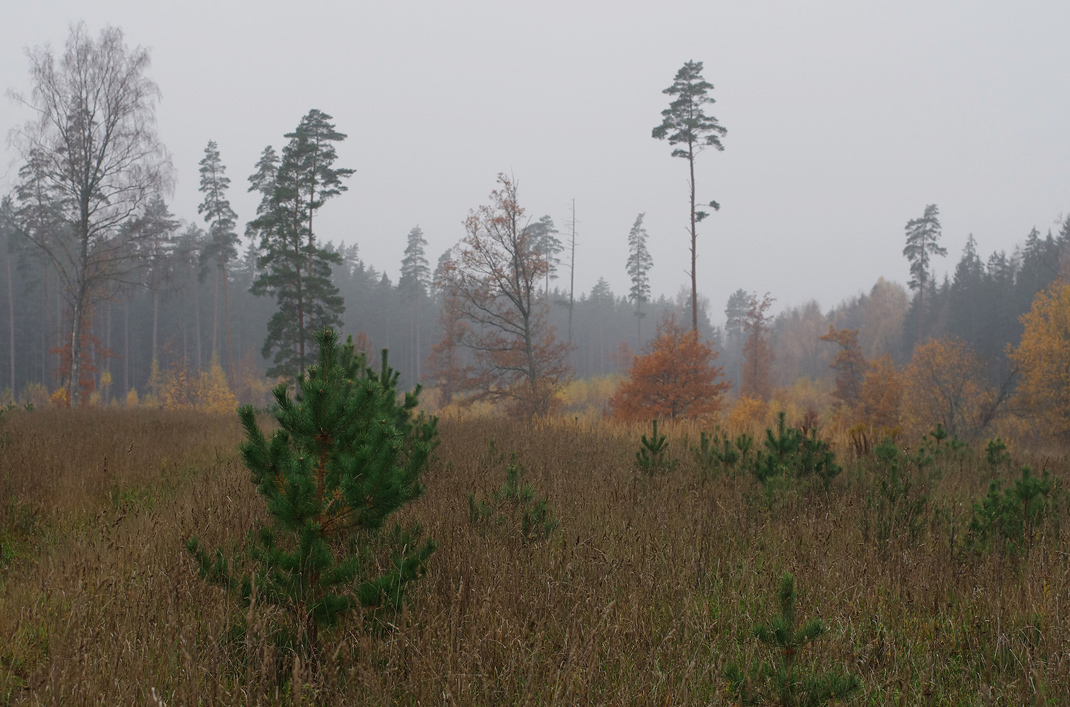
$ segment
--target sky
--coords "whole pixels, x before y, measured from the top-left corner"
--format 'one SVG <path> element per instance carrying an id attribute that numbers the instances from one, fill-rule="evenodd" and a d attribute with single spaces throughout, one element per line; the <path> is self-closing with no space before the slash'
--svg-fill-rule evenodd
<path id="1" fill-rule="evenodd" d="M 176 180 L 170 208 L 180 218 L 197 221 L 199 163 L 209 139 L 217 142 L 232 183 L 230 198 L 242 224 L 252 218 L 259 198 L 245 190 L 263 147 L 281 148 L 304 114 L 315 107 L 329 114 L 347 139 L 339 145 L 336 166 L 356 169 L 345 193 L 326 204 L 318 216 L 318 238 L 359 245 L 361 258 L 396 281 L 408 232 L 418 224 L 426 235 L 430 264 L 463 237 L 465 216 L 488 200 L 500 171 L 518 183 L 519 201 L 533 220 L 549 214 L 564 234 L 574 201 L 577 221 L 576 292 L 587 292 L 603 276 L 619 296 L 627 293 L 627 235 L 642 212 L 653 256 L 652 291 L 672 297 L 689 284 L 687 163 L 650 135 L 671 99 L 662 93 L 685 61 L 701 61 L 716 103 L 707 109 L 727 130 L 723 152 L 708 149 L 696 159 L 697 199 L 723 207 L 698 226 L 698 286 L 719 321 L 729 295 L 739 288 L 773 295 L 776 310 L 815 299 L 826 309 L 871 288 L 879 277 L 904 283 L 910 278 L 903 250 L 905 223 L 937 203 L 949 256 L 936 262 L 936 273 L 952 272 L 970 233 L 982 255 L 1015 248 L 1035 225 L 1044 234 L 1070 207 L 1070 3 L 918 0 L 878 3 L 853 0 L 640 2 L 625 1 L 443 2 L 148 0 L 8 2 L 0 28 L 0 89 L 29 92 L 27 47 L 50 45 L 60 54 L 72 23 L 84 21 L 93 37 L 106 25 L 122 27 L 128 45 L 151 49 L 150 75 L 163 93 L 156 110 L 158 134 L 172 156 Z M 0 144 L 0 195 L 12 189 L 20 162 L 6 140 Z M 0 136 L 28 121 L 30 112 L 0 95 Z"/>

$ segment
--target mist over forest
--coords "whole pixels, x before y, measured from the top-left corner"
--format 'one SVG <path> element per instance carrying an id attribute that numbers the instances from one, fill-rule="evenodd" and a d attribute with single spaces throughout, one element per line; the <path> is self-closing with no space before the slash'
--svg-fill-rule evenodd
<path id="1" fill-rule="evenodd" d="M 19 156 L 17 180 L 0 205 L 4 265 L 0 285 L 1 378 L 6 404 L 193 405 L 198 386 L 229 390 L 236 402 L 269 408 L 273 384 L 293 380 L 317 360 L 313 332 L 331 326 L 352 337 L 373 362 L 385 348 L 405 390 L 424 385 L 430 406 L 471 410 L 473 404 L 504 405 L 515 412 L 615 415 L 614 393 L 644 356 L 656 352 L 668 333 L 690 328 L 705 348 L 701 365 L 717 386 L 713 410 L 729 413 L 733 399 L 753 399 L 873 421 L 861 392 L 866 372 L 917 379 L 916 353 L 927 344 L 943 345 L 968 364 L 975 400 L 944 402 L 945 410 L 907 411 L 896 396 L 896 414 L 882 418 L 887 429 L 901 429 L 907 417 L 931 416 L 965 434 L 978 435 L 1011 411 L 1024 358 L 1015 359 L 1024 331 L 1023 317 L 1062 273 L 1070 246 L 1070 217 L 1020 235 L 1014 249 L 984 253 L 970 234 L 961 254 L 947 252 L 938 204 L 921 203 L 900 234 L 907 284 L 882 278 L 838 302 L 784 301 L 778 291 L 742 286 L 718 303 L 703 294 L 724 272 L 717 260 L 723 236 L 717 229 L 720 206 L 700 179 L 731 145 L 731 134 L 713 114 L 720 108 L 702 62 L 686 61 L 665 93 L 667 108 L 649 118 L 653 131 L 634 140 L 665 142 L 664 159 L 690 168 L 689 189 L 671 204 L 690 227 L 680 238 L 650 237 L 645 211 L 635 213 L 631 228 L 603 241 L 599 257 L 577 248 L 585 232 L 605 230 L 575 215 L 585 204 L 572 200 L 564 217 L 534 212 L 525 207 L 526 181 L 513 174 L 488 175 L 484 202 L 452 205 L 467 234 L 441 252 L 433 252 L 419 222 L 402 231 L 352 239 L 327 217 L 355 196 L 349 185 L 361 166 L 338 155 L 355 138 L 317 105 L 263 150 L 256 164 L 232 164 L 225 144 L 207 141 L 195 174 L 183 172 L 153 127 L 166 89 L 152 81 L 150 51 L 131 45 L 120 28 L 104 28 L 97 39 L 85 24 L 73 25 L 64 51 L 42 47 L 28 50 L 32 88 L 11 91 L 14 105 L 36 116 L 13 131 L 10 143 Z M 94 72 L 115 61 L 129 77 L 124 115 L 106 115 L 107 105 L 86 105 L 89 124 L 78 123 L 54 69 L 71 70 L 81 46 Z M 651 272 L 662 259 L 683 252 L 691 258 L 676 291 L 653 292 Z M 199 183 L 196 212 L 175 213 L 169 199 L 175 183 Z M 370 262 L 363 253 L 383 239 L 405 244 L 401 263 Z M 247 193 L 261 200 L 254 213 L 236 214 L 230 198 Z M 70 155 L 87 147 L 83 168 Z M 595 285 L 577 290 L 578 272 Z M 1050 222 L 1056 214 L 1036 214 L 1037 223 Z M 779 259 L 800 245 L 767 254 Z M 672 408 L 670 416 L 698 414 Z"/>

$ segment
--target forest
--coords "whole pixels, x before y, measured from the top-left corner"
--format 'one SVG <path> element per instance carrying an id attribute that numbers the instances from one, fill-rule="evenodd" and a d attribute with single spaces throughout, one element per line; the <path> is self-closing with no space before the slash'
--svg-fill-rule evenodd
<path id="1" fill-rule="evenodd" d="M 172 214 L 173 165 L 153 126 L 159 87 L 147 76 L 149 54 L 111 26 L 95 37 L 80 23 L 59 54 L 48 47 L 29 50 L 31 92 L 13 97 L 35 116 L 12 136 L 20 161 L 17 184 L 0 207 L 0 704 L 996 704 L 1066 704 L 1070 696 L 1065 528 L 1070 520 L 1066 447 L 1070 435 L 1070 216 L 1024 234 L 1014 251 L 982 254 L 971 235 L 956 262 L 944 246 L 939 204 L 922 204 L 898 234 L 910 281 L 885 281 L 831 306 L 778 302 L 776 292 L 736 289 L 722 307 L 700 294 L 713 272 L 699 268 L 699 225 L 721 208 L 696 182 L 695 164 L 728 143 L 700 62 L 686 61 L 664 93 L 670 100 L 650 134 L 688 171 L 687 238 L 652 243 L 641 213 L 612 246 L 631 288 L 616 294 L 604 274 L 589 291 L 575 291 L 577 222 L 529 213 L 516 178 L 500 172 L 483 203 L 462 205 L 464 237 L 442 254 L 430 253 L 423 229 L 374 236 L 406 243 L 398 282 L 361 256 L 360 244 L 323 226 L 325 211 L 346 198 L 356 165 L 337 164 L 347 127 L 313 107 L 251 166 L 226 163 L 226 146 L 209 140 L 199 161 L 197 214 Z M 651 292 L 650 268 L 668 248 L 689 249 L 690 270 L 676 295 Z M 258 197 L 257 211 L 240 219 L 229 199 L 238 188 Z"/>

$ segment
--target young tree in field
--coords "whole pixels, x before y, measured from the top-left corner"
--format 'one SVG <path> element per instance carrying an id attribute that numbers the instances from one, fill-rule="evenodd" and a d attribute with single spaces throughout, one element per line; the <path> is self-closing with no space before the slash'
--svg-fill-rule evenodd
<path id="1" fill-rule="evenodd" d="M 627 379 L 609 401 L 615 419 L 633 421 L 642 421 L 653 419 L 702 418 L 714 414 L 720 409 L 723 395 L 731 386 L 722 381 L 723 370 L 714 363 L 718 353 L 700 340 L 696 331 L 686 331 L 671 317 L 658 326 L 658 333 L 643 355 L 634 357 Z"/>
<path id="2" fill-rule="evenodd" d="M 331 264 L 341 263 L 339 254 L 317 246 L 313 228 L 314 216 L 327 200 L 347 190 L 341 181 L 355 170 L 332 167 L 337 153 L 333 143 L 343 140 L 345 135 L 335 131 L 329 116 L 314 109 L 302 119 L 296 131 L 286 135 L 290 140 L 276 166 L 274 151 L 269 148 L 265 150 L 250 181 L 253 188 L 261 192 L 262 198 L 257 217 L 246 230 L 259 235 L 261 256 L 258 264 L 263 271 L 251 287 L 254 295 L 274 294 L 278 307 L 269 324 L 263 351 L 264 356 L 274 355 L 268 375 L 280 375 L 295 381 L 306 366 L 311 353 L 305 349 L 314 343 L 310 332 L 339 325 L 344 306 L 337 288 L 331 281 Z"/>
<path id="3" fill-rule="evenodd" d="M 473 351 L 477 397 L 509 401 L 514 413 L 527 417 L 546 414 L 550 411 L 557 388 L 568 376 L 567 345 L 557 340 L 555 329 L 547 322 L 549 302 L 540 296 L 539 285 L 550 267 L 544 250 L 537 249 L 531 231 L 523 226 L 523 210 L 518 203 L 516 185 L 503 174 L 498 176 L 499 188 L 491 192 L 491 203 L 471 213 L 465 223 L 467 235 L 459 245 L 455 267 L 447 270 L 456 318 L 470 323 L 463 336 L 463 343 Z"/>
<path id="4" fill-rule="evenodd" d="M 215 291 L 218 297 L 218 283 L 221 279 L 224 298 L 224 313 L 226 333 L 228 375 L 233 375 L 233 358 L 231 338 L 228 278 L 228 263 L 237 257 L 238 236 L 235 230 L 237 217 L 226 195 L 231 180 L 225 175 L 225 167 L 221 160 L 217 144 L 213 141 L 208 141 L 203 158 L 200 162 L 200 190 L 204 195 L 204 199 L 198 207 L 198 213 L 203 215 L 208 227 L 208 240 L 201 253 L 202 265 L 214 261 L 217 274 Z M 215 335 L 217 328 L 213 322 L 213 353 L 217 353 Z M 218 300 L 213 310 L 218 313 Z"/>
<path id="5" fill-rule="evenodd" d="M 941 424 L 951 436 L 972 437 L 980 433 L 992 416 L 993 397 L 982 363 L 973 351 L 961 340 L 950 337 L 931 340 L 917 347 L 903 377 L 903 412 L 913 434 L 920 435 Z"/>
<path id="6" fill-rule="evenodd" d="M 754 292 L 749 298 L 748 307 L 742 322 L 743 331 L 746 335 L 743 350 L 744 357 L 740 390 L 740 397 L 747 397 L 768 401 L 772 394 L 771 369 L 773 354 L 768 342 L 769 325 L 772 318 L 766 313 L 774 300 L 766 293 L 760 300 Z"/>
<path id="7" fill-rule="evenodd" d="M 728 131 L 718 123 L 716 118 L 705 114 L 703 108 L 706 104 L 711 104 L 716 101 L 706 94 L 714 87 L 702 77 L 703 63 L 689 61 L 677 72 L 673 85 L 662 92 L 674 97 L 669 107 L 662 111 L 663 122 L 652 130 L 652 136 L 656 139 L 668 139 L 670 145 L 681 145 L 672 152 L 672 156 L 687 159 L 689 166 L 691 263 L 692 317 L 692 329 L 698 332 L 698 303 L 696 270 L 697 238 L 696 225 L 709 214 L 697 209 L 694 164 L 696 155 L 709 146 L 723 152 L 721 140 Z M 719 204 L 712 200 L 708 205 L 715 210 L 719 210 Z"/>
<path id="8" fill-rule="evenodd" d="M 645 314 L 642 308 L 643 304 L 649 301 L 651 290 L 649 280 L 649 272 L 653 264 L 652 257 L 646 245 L 648 235 L 643 225 L 644 214 L 640 212 L 628 236 L 629 256 L 627 262 L 627 271 L 632 283 L 629 293 L 629 297 L 635 306 L 635 314 L 637 322 L 637 347 L 641 345 L 641 321 Z"/>
<path id="9" fill-rule="evenodd" d="M 1037 295 L 1029 312 L 1021 318 L 1024 328 L 1020 344 L 1011 355 L 1011 359 L 1018 367 L 1021 377 L 1018 393 L 1024 407 L 1033 413 L 1043 434 L 1060 439 L 1070 438 L 1070 318 L 1070 285 L 1058 279 L 1049 289 Z"/>
<path id="10" fill-rule="evenodd" d="M 61 241 L 30 235 L 56 267 L 71 309 L 71 368 L 69 381 L 80 382 L 87 313 L 94 303 L 110 295 L 107 287 L 131 275 L 139 264 L 129 256 L 136 250 L 129 241 L 138 239 L 137 230 L 119 228 L 145 205 L 150 197 L 170 187 L 170 161 L 155 132 L 155 105 L 160 93 L 155 83 L 145 76 L 151 60 L 144 48 L 127 49 L 120 28 L 105 27 L 94 41 L 83 23 L 72 27 L 63 55 L 57 58 L 49 47 L 29 50 L 32 90 L 28 97 L 16 93 L 15 99 L 32 110 L 35 117 L 15 133 L 13 141 L 24 162 L 35 163 L 39 178 L 48 185 L 70 233 Z M 71 396 L 71 405 L 77 405 L 79 396 Z"/>
<path id="11" fill-rule="evenodd" d="M 384 349 L 380 373 L 371 369 L 351 341 L 341 348 L 333 331 L 318 331 L 319 363 L 300 377 L 297 400 L 290 397 L 284 384 L 274 388 L 279 428 L 266 438 L 250 405 L 238 410 L 247 440 L 241 445 L 242 459 L 266 504 L 271 522 L 250 538 L 246 555 L 232 568 L 220 549 L 207 553 L 193 537 L 187 544 L 205 578 L 236 593 L 246 607 L 253 600 L 279 606 L 291 619 L 291 639 L 314 664 L 319 657 L 320 630 L 338 622 L 345 614 L 356 609 L 400 610 L 406 585 L 421 576 L 435 544 L 414 542 L 416 533 L 395 528 L 395 556 L 374 558 L 376 535 L 390 515 L 423 493 L 421 479 L 436 441 L 436 421 L 415 413 L 418 391 L 399 396 L 396 373 L 388 367 Z"/>
<path id="12" fill-rule="evenodd" d="M 832 396 L 854 413 L 860 412 L 862 400 L 862 390 L 868 365 L 858 342 L 858 330 L 848 329 L 836 329 L 830 323 L 828 333 L 819 337 L 819 340 L 838 344 L 840 348 L 831 366 L 836 372 L 836 387 Z"/>
<path id="13" fill-rule="evenodd" d="M 938 208 L 934 203 L 925 207 L 923 216 L 909 221 L 906 226 L 906 245 L 902 254 L 909 260 L 911 277 L 909 287 L 917 291 L 918 341 L 923 339 L 924 294 L 931 278 L 930 260 L 931 256 L 947 256 L 946 248 L 939 245 L 941 230 Z"/>
<path id="14" fill-rule="evenodd" d="M 421 351 L 420 320 L 421 304 L 426 298 L 431 283 L 429 265 L 425 254 L 427 243 L 419 226 L 416 226 L 409 232 L 398 284 L 398 290 L 403 300 L 411 307 L 410 324 L 410 347 L 412 363 L 410 370 L 412 377 L 411 384 L 419 383 L 421 376 Z"/>

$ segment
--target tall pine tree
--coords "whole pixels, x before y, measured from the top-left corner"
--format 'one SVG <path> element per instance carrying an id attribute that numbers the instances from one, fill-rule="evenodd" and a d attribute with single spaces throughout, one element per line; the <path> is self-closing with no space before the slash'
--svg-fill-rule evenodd
<path id="1" fill-rule="evenodd" d="M 263 271 L 250 288 L 255 295 L 270 294 L 275 296 L 278 308 L 270 320 L 263 350 L 265 356 L 273 355 L 273 365 L 267 373 L 296 380 L 312 358 L 312 331 L 338 326 L 345 306 L 337 288 L 331 281 L 331 264 L 341 264 L 338 253 L 317 246 L 313 226 L 315 214 L 326 201 L 348 189 L 341 181 L 352 175 L 355 170 L 333 167 L 336 156 L 335 144 L 347 137 L 334 129 L 330 116 L 318 110 L 312 110 L 304 117 L 296 130 L 286 135 L 290 140 L 276 166 L 273 149 L 265 150 L 249 182 L 263 195 L 257 218 L 251 222 L 247 231 L 259 236 L 261 256 L 258 265 Z"/>
<path id="2" fill-rule="evenodd" d="M 640 212 L 628 236 L 629 256 L 627 262 L 627 271 L 631 279 L 632 284 L 628 294 L 635 306 L 635 314 L 637 322 L 637 347 L 641 346 L 641 321 L 645 314 L 641 306 L 650 300 L 651 290 L 649 280 L 649 271 L 653 264 L 652 257 L 646 245 L 648 235 L 643 225 L 644 214 Z"/>
<path id="3" fill-rule="evenodd" d="M 918 342 L 923 340 L 925 310 L 924 309 L 924 294 L 931 281 L 930 260 L 932 256 L 947 256 L 946 248 L 939 245 L 941 230 L 938 207 L 933 203 L 925 207 L 923 216 L 909 221 L 906 226 L 906 243 L 903 253 L 910 263 L 911 279 L 908 286 L 917 291 L 917 306 L 916 311 L 918 326 Z"/>
<path id="4" fill-rule="evenodd" d="M 709 213 L 696 209 L 696 195 L 694 161 L 698 153 L 710 146 L 723 152 L 721 140 L 727 132 L 715 117 L 706 115 L 703 110 L 704 105 L 716 102 L 706 94 L 714 87 L 702 77 L 703 63 L 690 61 L 683 65 L 676 75 L 673 84 L 662 92 L 675 97 L 669 107 L 662 111 L 663 122 L 652 130 L 652 136 L 656 139 L 668 139 L 669 145 L 682 145 L 672 152 L 672 156 L 687 159 L 689 163 L 691 266 L 691 301 L 693 331 L 698 331 L 698 308 L 696 262 L 697 231 L 696 224 L 704 219 Z M 720 208 L 716 201 L 711 201 L 708 205 L 716 211 Z"/>
<path id="5" fill-rule="evenodd" d="M 415 226 L 407 235 L 407 244 L 401 266 L 401 273 L 398 285 L 399 293 L 406 304 L 411 308 L 410 327 L 410 371 L 413 384 L 418 383 L 421 375 L 421 361 L 422 355 L 420 329 L 421 305 L 426 298 L 430 284 L 430 269 L 425 253 L 427 243 L 419 226 Z"/>
<path id="6" fill-rule="evenodd" d="M 211 261 L 217 268 L 215 291 L 218 297 L 218 281 L 222 281 L 227 348 L 228 376 L 233 377 L 233 355 L 232 351 L 228 283 L 228 263 L 237 257 L 238 236 L 235 231 L 237 217 L 226 196 L 231 180 L 225 176 L 225 167 L 221 161 L 217 144 L 210 140 L 205 149 L 204 157 L 200 162 L 200 190 L 204 195 L 204 199 L 198 207 L 198 213 L 203 215 L 208 227 L 208 241 L 201 252 L 202 268 Z M 213 330 L 213 353 L 217 353 L 215 336 L 216 326 Z M 217 301 L 215 311 L 219 312 Z"/>

